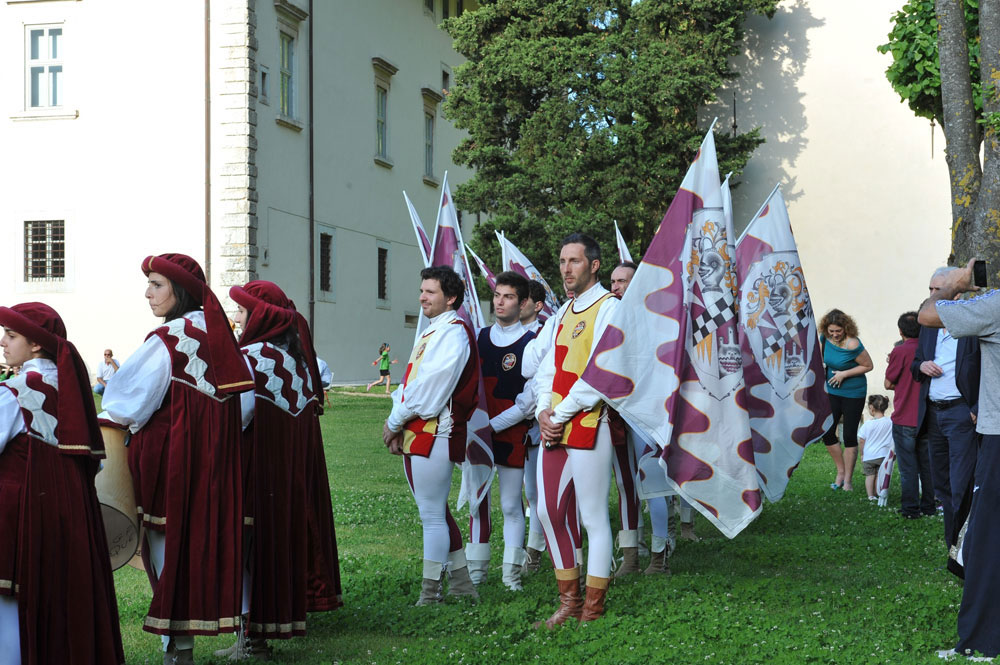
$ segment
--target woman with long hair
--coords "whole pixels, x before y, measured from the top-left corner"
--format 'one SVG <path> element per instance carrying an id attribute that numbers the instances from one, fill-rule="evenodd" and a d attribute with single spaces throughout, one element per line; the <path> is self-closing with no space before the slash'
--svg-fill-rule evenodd
<path id="1" fill-rule="evenodd" d="M 216 656 L 270 658 L 272 653 L 266 639 L 285 639 L 305 634 L 307 611 L 332 610 L 342 604 L 338 562 L 328 480 L 318 416 L 322 411 L 320 374 L 307 323 L 281 289 L 272 282 L 254 281 L 230 289 L 230 297 L 239 305 L 235 320 L 242 329 L 240 347 L 253 373 L 255 389 L 241 396 L 243 425 L 244 511 L 246 527 L 244 545 L 244 628 L 233 647 L 216 652 Z"/>
<path id="2" fill-rule="evenodd" d="M 854 319 L 838 309 L 833 309 L 822 318 L 819 325 L 826 376 L 826 387 L 832 411 L 833 423 L 822 439 L 836 466 L 836 477 L 830 488 L 848 491 L 854 489 L 852 480 L 858 453 L 858 433 L 867 392 L 867 383 L 865 374 L 873 369 L 872 359 L 859 339 L 857 326 Z M 837 436 L 837 425 L 843 417 L 843 450 Z"/>
<path id="3" fill-rule="evenodd" d="M 226 316 L 196 260 L 180 253 L 146 257 L 141 267 L 149 280 L 145 295 L 152 313 L 165 319 L 123 365 L 105 391 L 103 405 L 107 419 L 132 432 L 128 450 L 136 497 L 145 533 L 141 554 L 154 593 L 143 629 L 162 636 L 165 664 L 193 664 L 194 636 L 237 631 L 241 610 L 242 488 L 240 453 L 240 402 L 234 395 L 253 388 L 253 380 L 234 338 Z"/>

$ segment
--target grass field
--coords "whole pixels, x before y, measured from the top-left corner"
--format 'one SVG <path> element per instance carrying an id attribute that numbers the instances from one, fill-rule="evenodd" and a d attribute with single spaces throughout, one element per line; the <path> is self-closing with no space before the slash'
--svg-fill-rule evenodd
<path id="1" fill-rule="evenodd" d="M 388 454 L 381 443 L 381 424 L 392 405 L 389 400 L 334 393 L 323 423 L 346 605 L 336 612 L 310 615 L 307 637 L 273 642 L 276 662 L 308 664 L 353 663 L 447 663 L 451 664 L 586 663 L 841 664 L 938 663 L 934 650 L 954 646 L 956 614 L 961 593 L 960 582 L 945 570 L 941 519 L 902 520 L 893 509 L 872 506 L 861 492 L 831 492 L 832 463 L 821 444 L 809 448 L 782 501 L 766 505 L 760 518 L 735 539 L 729 541 L 699 516 L 696 526 L 702 542 L 681 542 L 671 561 L 672 577 L 631 576 L 610 586 L 605 619 L 591 624 L 566 626 L 554 631 L 532 630 L 531 623 L 548 616 L 556 607 L 555 581 L 547 569 L 526 577 L 523 593 L 506 592 L 499 580 L 501 555 L 499 501 L 495 501 L 494 561 L 479 604 L 452 600 L 439 606 L 416 608 L 421 572 L 421 547 L 418 515 L 403 476 L 401 459 Z M 115 573 L 127 663 L 160 665 L 159 638 L 140 630 L 150 594 L 144 574 L 126 567 Z M 233 637 L 197 638 L 195 656 L 198 663 L 212 663 L 211 650 L 230 645 Z M 898 482 L 895 478 L 889 505 L 899 506 Z M 859 469 L 854 486 L 864 488 Z"/>

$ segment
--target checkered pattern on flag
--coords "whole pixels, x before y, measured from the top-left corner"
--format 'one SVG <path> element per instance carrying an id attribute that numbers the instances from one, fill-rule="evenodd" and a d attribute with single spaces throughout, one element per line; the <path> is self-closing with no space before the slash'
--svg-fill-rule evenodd
<path id="1" fill-rule="evenodd" d="M 734 235 L 723 211 L 714 140 L 710 130 L 661 223 L 631 283 L 598 344 L 582 379 L 595 389 L 632 424 L 662 448 L 659 463 L 669 485 L 731 539 L 758 516 L 762 502 L 752 451 L 748 414 L 743 405 L 744 394 L 737 324 L 731 310 L 735 302 Z M 724 314 L 720 301 L 728 303 L 729 315 Z"/>
<path id="2" fill-rule="evenodd" d="M 694 327 L 692 334 L 695 344 L 699 344 L 714 333 L 725 324 L 735 318 L 732 301 L 720 298 L 709 302 L 708 307 L 694 317 Z"/>
<path id="3" fill-rule="evenodd" d="M 780 499 L 807 445 L 817 440 L 829 428 L 831 421 L 829 402 L 823 383 L 824 374 L 812 306 L 784 202 L 777 186 L 737 242 L 736 256 L 739 280 L 741 344 L 745 360 L 744 369 L 755 462 L 765 496 L 773 502 Z"/>
<path id="4" fill-rule="evenodd" d="M 455 205 L 453 201 L 445 172 L 442 184 L 442 193 L 432 251 L 432 266 L 444 265 L 451 267 L 459 274 L 465 285 L 465 294 L 463 304 L 458 311 L 458 315 L 471 325 L 474 331 L 486 326 L 475 290 L 475 286 L 462 238 Z M 467 434 L 466 459 L 462 468 L 462 480 L 457 507 L 461 508 L 467 501 L 473 513 L 489 492 L 495 469 L 488 415 L 485 406 L 485 394 L 480 375 L 479 404 L 468 421 Z"/>

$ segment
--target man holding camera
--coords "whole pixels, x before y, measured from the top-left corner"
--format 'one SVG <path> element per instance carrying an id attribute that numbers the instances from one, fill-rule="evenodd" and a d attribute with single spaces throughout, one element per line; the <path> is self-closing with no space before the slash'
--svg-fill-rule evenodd
<path id="1" fill-rule="evenodd" d="M 965 581 L 957 625 L 959 640 L 954 650 L 939 653 L 943 658 L 955 652 L 962 654 L 978 652 L 991 658 L 1000 655 L 1000 603 L 995 602 L 1000 592 L 1000 568 L 994 564 L 1000 553 L 1000 462 L 1000 291 L 994 290 L 968 300 L 952 300 L 956 294 L 978 290 L 973 284 L 973 260 L 963 268 L 946 274 L 936 300 L 927 300 L 921 308 L 918 319 L 921 325 L 929 327 L 946 327 L 956 338 L 977 337 L 980 343 L 982 368 L 980 376 L 979 409 L 975 428 L 982 438 L 975 470 L 971 509 L 964 539 L 958 546 L 964 565 Z M 982 286 L 984 280 L 975 280 Z"/>

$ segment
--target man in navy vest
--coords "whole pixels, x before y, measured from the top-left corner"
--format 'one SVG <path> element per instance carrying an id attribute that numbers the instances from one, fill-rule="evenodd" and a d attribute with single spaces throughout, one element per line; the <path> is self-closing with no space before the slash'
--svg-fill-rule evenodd
<path id="1" fill-rule="evenodd" d="M 496 323 L 479 331 L 477 341 L 487 409 L 490 421 L 504 523 L 503 583 L 511 590 L 521 590 L 521 575 L 526 556 L 524 547 L 525 525 L 524 507 L 521 500 L 528 434 L 534 415 L 535 398 L 531 383 L 521 375 L 525 347 L 535 335 L 520 322 L 521 307 L 529 297 L 529 284 L 527 278 L 507 270 L 497 275 L 493 301 Z M 489 537 L 492 529 L 489 518 L 489 496 L 470 520 L 470 540 L 466 552 L 474 583 L 485 580 L 485 567 L 489 561 Z"/>

